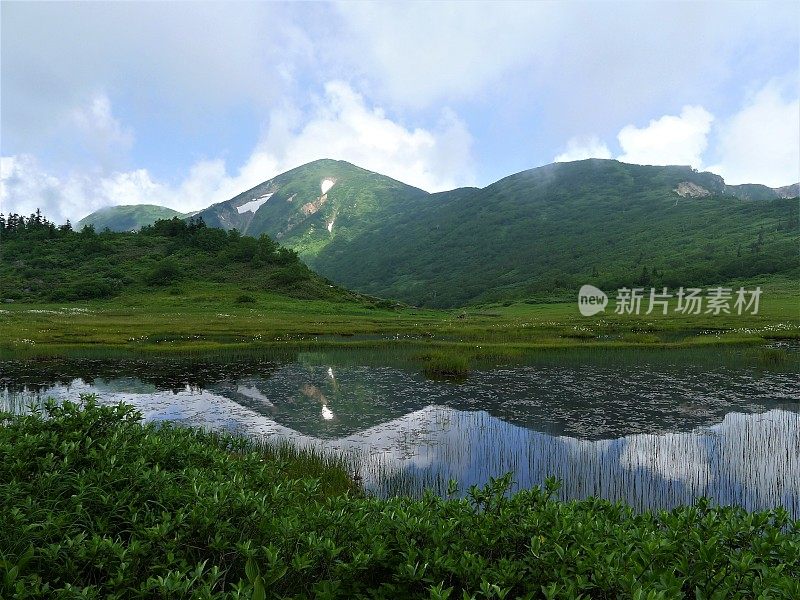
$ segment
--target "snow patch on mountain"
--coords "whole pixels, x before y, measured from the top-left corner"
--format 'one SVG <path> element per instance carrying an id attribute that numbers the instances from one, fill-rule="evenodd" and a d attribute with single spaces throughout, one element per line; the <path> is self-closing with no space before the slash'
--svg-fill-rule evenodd
<path id="1" fill-rule="evenodd" d="M 263 204 L 267 202 L 274 192 L 270 192 L 256 198 L 238 207 L 237 208 L 238 213 L 242 214 L 246 212 L 251 212 L 255 213 Z"/>
<path id="2" fill-rule="evenodd" d="M 336 182 L 336 178 L 328 178 L 330 177 L 322 179 L 320 186 L 322 196 L 326 194 L 333 186 Z"/>

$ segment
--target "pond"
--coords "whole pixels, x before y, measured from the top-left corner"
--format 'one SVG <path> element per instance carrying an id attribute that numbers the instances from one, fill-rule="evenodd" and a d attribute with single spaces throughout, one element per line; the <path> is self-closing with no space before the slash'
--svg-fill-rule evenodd
<path id="1" fill-rule="evenodd" d="M 427 488 L 444 494 L 451 479 L 457 480 L 459 493 L 512 470 L 516 489 L 541 484 L 548 475 L 562 479 L 561 498 L 576 499 L 594 495 L 626 502 L 638 509 L 670 508 L 708 495 L 716 503 L 740 505 L 750 510 L 783 506 L 796 518 L 800 517 L 800 393 L 796 368 L 763 369 L 747 364 L 699 364 L 676 353 L 628 356 L 623 360 L 545 360 L 513 366 L 477 369 L 463 382 L 428 381 L 411 361 L 378 361 L 364 353 L 314 352 L 285 357 L 203 362 L 196 360 L 61 360 L 0 362 L 2 409 L 16 411 L 47 398 L 76 400 L 81 393 L 96 393 L 102 403 L 126 402 L 137 406 L 147 420 L 169 420 L 184 424 L 272 438 L 346 455 L 368 490 L 379 495 L 406 493 L 417 495 Z"/>

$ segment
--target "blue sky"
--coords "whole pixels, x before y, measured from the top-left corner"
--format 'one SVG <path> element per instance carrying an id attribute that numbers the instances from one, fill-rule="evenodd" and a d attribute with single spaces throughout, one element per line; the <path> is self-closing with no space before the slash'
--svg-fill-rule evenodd
<path id="1" fill-rule="evenodd" d="M 432 191 L 464 185 L 486 185 L 508 174 L 551 162 L 596 156 L 646 164 L 686 164 L 720 173 L 730 183 L 754 182 L 777 186 L 800 181 L 800 6 L 796 3 L 608 3 L 263 3 L 1 3 L 2 53 L 0 132 L 2 211 L 29 212 L 40 206 L 55 220 L 77 219 L 107 204 L 157 203 L 188 211 L 225 199 L 292 167 L 322 157 L 344 159 Z"/>

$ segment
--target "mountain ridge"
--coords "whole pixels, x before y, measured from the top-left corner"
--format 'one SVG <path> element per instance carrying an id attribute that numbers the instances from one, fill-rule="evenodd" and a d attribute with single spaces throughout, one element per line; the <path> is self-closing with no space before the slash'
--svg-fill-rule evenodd
<path id="1" fill-rule="evenodd" d="M 335 163 L 347 165 L 368 173 L 377 174 L 349 162 L 332 159 L 317 159 L 284 172 L 253 187 L 229 199 L 212 204 L 205 208 L 189 213 L 181 213 L 170 208 L 154 204 L 116 205 L 105 206 L 82 218 L 76 226 L 81 227 L 86 224 L 95 224 L 93 217 L 106 212 L 138 207 L 162 209 L 176 213 L 168 217 L 181 215 L 186 217 L 206 213 L 212 208 L 231 204 L 263 191 L 269 184 L 278 179 L 315 165 Z M 687 165 L 635 165 L 648 167 L 684 169 L 693 173 L 712 175 L 719 182 L 710 191 L 729 195 L 743 199 L 759 199 L 792 198 L 800 196 L 800 182 L 778 187 L 772 187 L 757 183 L 727 184 L 721 176 L 709 171 L 698 171 Z M 611 162 L 623 165 L 634 165 L 613 159 L 602 159 L 590 158 L 576 161 L 556 162 L 527 169 L 504 177 L 483 187 L 467 186 L 436 192 L 428 192 L 419 188 L 414 188 L 431 196 L 459 192 L 484 190 L 504 180 L 527 172 L 550 168 L 559 165 L 592 161 Z M 414 187 L 387 176 L 383 176 L 405 186 Z M 152 224 L 152 221 L 138 225 L 142 226 Z M 240 232 L 247 234 L 246 228 Z"/>
<path id="2" fill-rule="evenodd" d="M 672 286 L 709 284 L 741 277 L 798 269 L 796 245 L 798 203 L 784 197 L 794 186 L 775 189 L 755 184 L 727 185 L 721 176 L 684 166 L 634 165 L 608 159 L 591 159 L 546 165 L 510 175 L 482 188 L 462 188 L 433 194 L 346 162 L 325 159 L 309 163 L 268 180 L 224 202 L 218 203 L 196 213 L 210 226 L 237 230 L 255 238 L 263 234 L 296 251 L 302 260 L 315 271 L 340 285 L 371 295 L 398 299 L 414 305 L 451 306 L 508 299 L 563 295 L 587 282 L 604 289 L 640 284 Z"/>

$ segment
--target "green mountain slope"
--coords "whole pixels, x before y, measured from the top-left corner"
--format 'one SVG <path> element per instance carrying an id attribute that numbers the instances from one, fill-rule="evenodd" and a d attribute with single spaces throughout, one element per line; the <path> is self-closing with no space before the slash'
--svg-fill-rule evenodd
<path id="1" fill-rule="evenodd" d="M 127 231 L 136 231 L 145 226 L 151 225 L 161 219 L 169 219 L 175 217 L 184 217 L 185 215 L 172 209 L 156 205 L 124 205 L 120 206 L 106 207 L 94 212 L 80 220 L 76 227 L 80 229 L 88 225 L 93 226 L 97 232 L 107 229 L 118 232 Z"/>
<path id="2" fill-rule="evenodd" d="M 610 290 L 626 285 L 682 286 L 711 284 L 756 274 L 798 271 L 798 205 L 795 199 L 747 200 L 730 195 L 744 190 L 728 187 L 718 176 L 681 167 L 654 167 L 630 165 L 612 161 L 590 160 L 551 165 L 513 175 L 481 190 L 437 194 L 412 214 L 364 233 L 344 248 L 330 246 L 310 261 L 314 268 L 349 287 L 418 304 L 449 306 L 473 302 L 549 295 L 562 290 L 573 293 L 585 282 Z M 346 268 L 358 256 L 358 269 Z"/>
<path id="3" fill-rule="evenodd" d="M 237 288 L 241 291 L 273 292 L 294 298 L 340 300 L 360 299 L 310 271 L 291 250 L 281 247 L 267 237 L 254 238 L 205 226 L 202 222 L 177 219 L 162 220 L 135 233 L 105 231 L 98 233 L 89 228 L 77 232 L 66 226 L 57 227 L 38 214 L 27 219 L 14 215 L 0 218 L 0 293 L 4 299 L 28 301 L 54 301 L 102 298 L 167 289 L 179 293 L 186 287 L 200 292 L 228 287 Z M 242 301 L 252 301 L 244 295 Z"/>
<path id="4" fill-rule="evenodd" d="M 624 285 L 686 286 L 715 284 L 737 278 L 773 273 L 798 274 L 798 221 L 797 184 L 776 189 L 757 184 L 727 185 L 720 176 L 680 166 L 644 166 L 592 159 L 568 163 L 557 163 L 509 176 L 483 189 L 467 188 L 432 194 L 342 161 L 320 160 L 298 167 L 199 213 L 207 225 L 256 237 L 265 234 L 294 250 L 312 270 L 352 290 L 420 305 L 449 306 L 496 300 L 571 296 L 585 282 L 611 291 Z"/>

